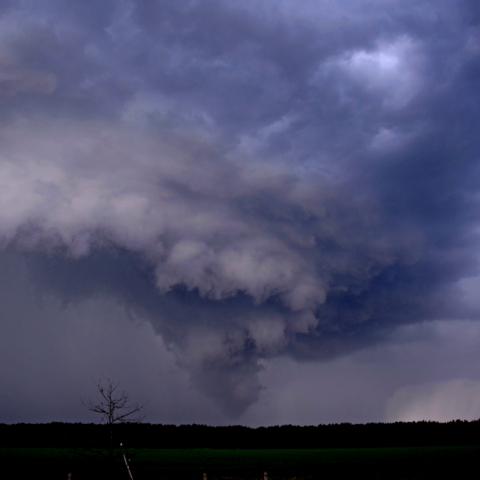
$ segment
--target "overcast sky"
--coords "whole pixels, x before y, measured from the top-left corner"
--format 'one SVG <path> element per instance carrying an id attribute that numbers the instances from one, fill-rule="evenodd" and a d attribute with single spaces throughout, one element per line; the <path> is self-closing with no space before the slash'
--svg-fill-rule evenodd
<path id="1" fill-rule="evenodd" d="M 479 419 L 480 415 L 480 8 L 477 0 L 77 0 L 2 0 L 0 12 L 0 422 L 96 421 L 79 400 L 96 394 L 92 379 L 103 375 L 121 382 L 134 401 L 150 401 L 144 410 L 149 422 L 264 425 L 411 420 Z"/>

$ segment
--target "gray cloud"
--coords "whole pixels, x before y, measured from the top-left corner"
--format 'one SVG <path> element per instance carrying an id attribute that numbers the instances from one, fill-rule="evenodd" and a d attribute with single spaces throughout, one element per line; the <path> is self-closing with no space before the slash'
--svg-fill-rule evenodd
<path id="1" fill-rule="evenodd" d="M 87 299 L 116 299 L 124 310 L 148 320 L 198 388 L 212 398 L 229 416 L 240 416 L 261 397 L 262 361 L 284 355 L 304 361 L 329 358 L 383 342 L 398 326 L 439 319 L 478 318 L 478 308 L 464 301 L 471 285 L 466 279 L 477 275 L 478 56 L 480 45 L 472 4 L 449 2 L 363 2 L 343 1 L 321 11 L 314 1 L 295 8 L 291 2 L 137 2 L 13 3 L 1 13 L 5 53 L 0 59 L 0 92 L 3 108 L 0 129 L 0 237 L 4 250 L 24 259 L 30 280 L 43 295 L 53 295 L 69 306 Z"/>

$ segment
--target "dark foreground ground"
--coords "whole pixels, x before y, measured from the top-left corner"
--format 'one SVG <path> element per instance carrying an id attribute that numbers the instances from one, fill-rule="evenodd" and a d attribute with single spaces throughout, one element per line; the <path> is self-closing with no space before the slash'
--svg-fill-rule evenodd
<path id="1" fill-rule="evenodd" d="M 456 446 L 452 447 L 416 447 L 341 449 L 236 450 L 196 449 L 138 449 L 127 452 L 134 480 L 202 480 L 203 473 L 207 473 L 209 480 L 263 480 L 263 472 L 267 470 L 269 480 L 289 479 L 293 480 L 362 479 L 437 479 L 468 478 L 479 469 L 480 446 Z M 68 480 L 68 473 L 72 473 L 72 480 L 109 479 L 104 460 L 97 452 L 69 449 L 41 448 L 0 448 L 0 459 L 3 472 L 14 472 L 1 478 L 17 480 L 43 478 Z M 116 457 L 112 479 L 128 480 L 128 474 L 120 455 Z"/>

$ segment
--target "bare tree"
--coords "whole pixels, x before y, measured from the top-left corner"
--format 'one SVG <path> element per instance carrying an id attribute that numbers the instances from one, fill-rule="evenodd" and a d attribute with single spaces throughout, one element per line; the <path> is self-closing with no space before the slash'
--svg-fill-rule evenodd
<path id="1" fill-rule="evenodd" d="M 145 415 L 140 415 L 141 411 L 146 404 L 131 403 L 129 395 L 123 390 L 119 389 L 121 382 L 114 382 L 109 378 L 102 376 L 98 381 L 92 380 L 98 389 L 99 395 L 95 400 L 81 398 L 82 404 L 91 411 L 101 415 L 101 422 L 109 426 L 109 437 L 108 466 L 111 478 L 114 447 L 113 434 L 114 425 L 120 423 L 126 422 L 139 423 L 145 418 Z"/>

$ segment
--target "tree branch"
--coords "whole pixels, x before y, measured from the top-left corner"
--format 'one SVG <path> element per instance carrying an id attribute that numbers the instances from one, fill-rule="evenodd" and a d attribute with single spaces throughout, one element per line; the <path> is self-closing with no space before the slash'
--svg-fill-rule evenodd
<path id="1" fill-rule="evenodd" d="M 110 425 L 127 421 L 138 423 L 144 419 L 146 415 L 134 417 L 131 416 L 141 411 L 148 402 L 141 405 L 137 403 L 130 403 L 130 396 L 124 391 L 118 391 L 121 382 L 116 383 L 106 377 L 102 376 L 98 381 L 92 380 L 96 386 L 100 395 L 96 400 L 81 398 L 82 404 L 91 411 L 102 415 L 101 422 Z"/>

